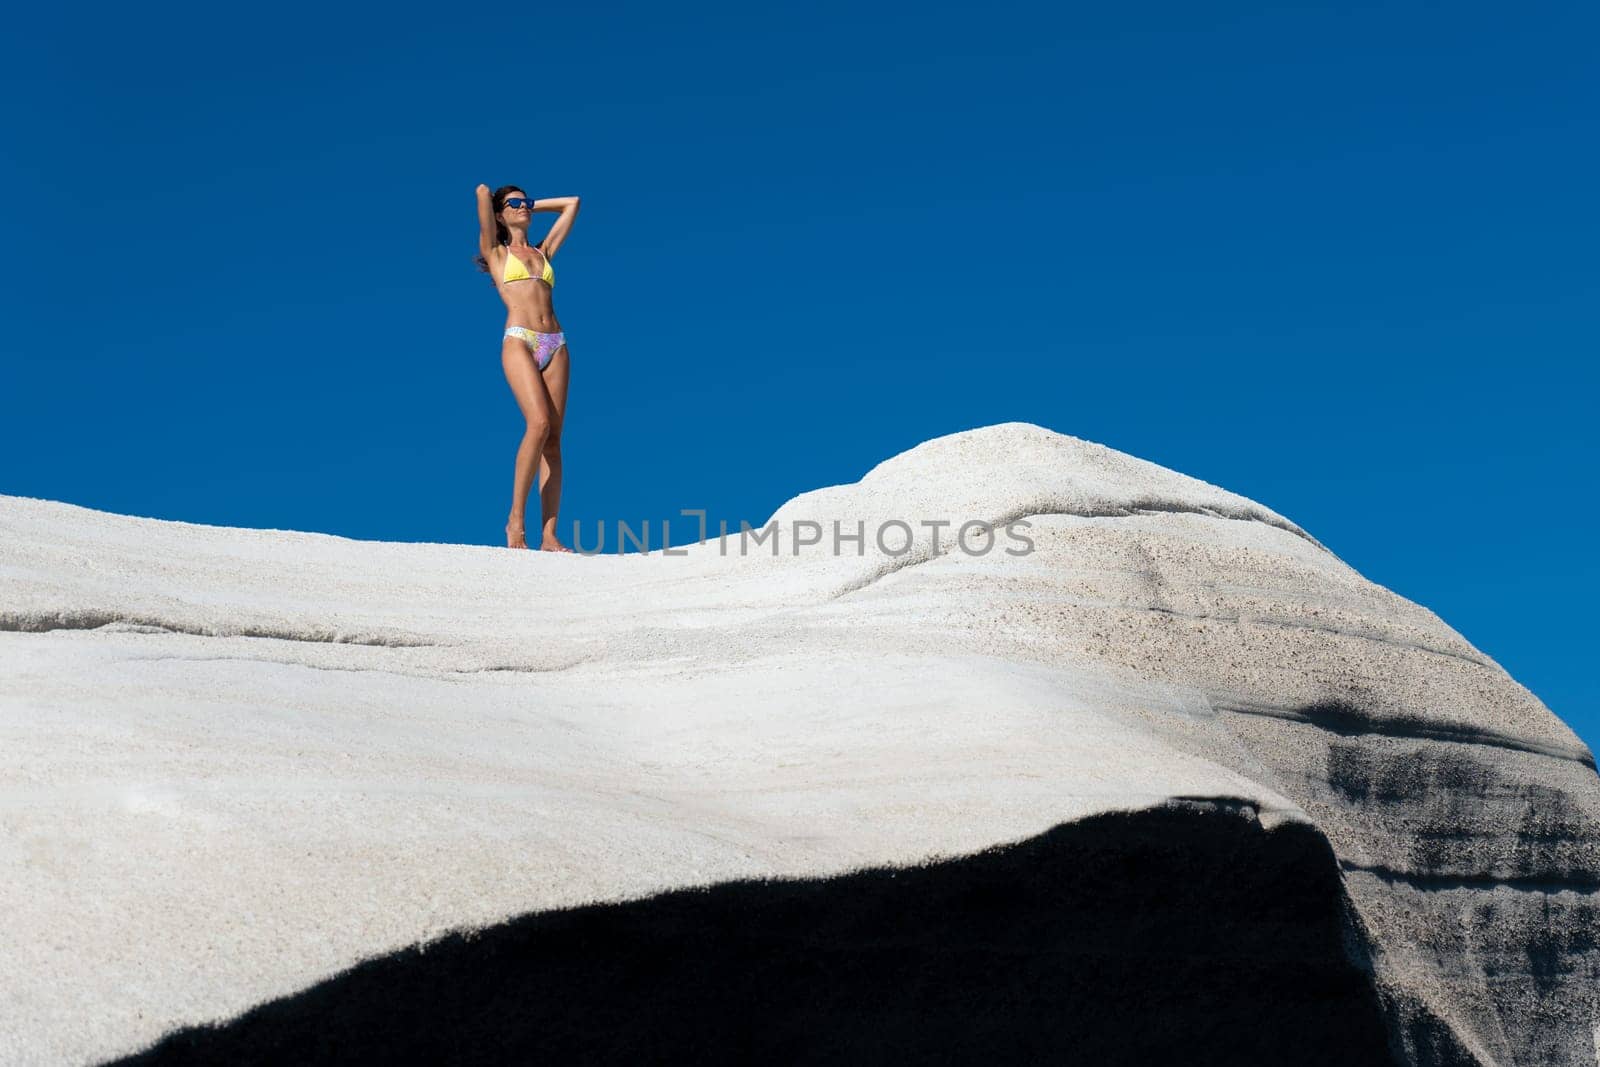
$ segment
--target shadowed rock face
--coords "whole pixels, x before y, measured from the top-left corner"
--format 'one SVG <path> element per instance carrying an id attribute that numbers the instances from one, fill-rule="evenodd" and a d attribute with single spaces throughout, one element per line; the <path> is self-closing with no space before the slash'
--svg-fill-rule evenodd
<path id="1" fill-rule="evenodd" d="M 1013 422 L 934 439 L 876 466 L 858 482 L 799 495 L 775 513 L 776 538 L 747 555 L 703 544 L 680 556 L 549 557 L 459 546 L 388 544 L 127 518 L 41 501 L 0 498 L 0 705 L 0 786 L 11 800 L 0 835 L 12 874 L 0 884 L 0 955 L 14 964 L 0 991 L 19 1024 L 0 1030 L 0 1061 L 89 1062 L 147 1046 L 167 1032 L 277 1002 L 260 1016 L 289 1026 L 327 990 L 377 974 L 401 989 L 433 972 L 467 984 L 472 966 L 424 967 L 403 950 L 458 929 L 492 931 L 456 947 L 467 954 L 528 923 L 547 931 L 629 914 L 629 937 L 678 912 L 684 886 L 722 886 L 690 929 L 763 928 L 778 954 L 784 928 L 833 929 L 804 908 L 767 923 L 749 915 L 792 892 L 759 881 L 801 878 L 856 926 L 831 933 L 871 982 L 797 963 L 787 999 L 845 1018 L 890 979 L 868 914 L 888 920 L 914 905 L 852 911 L 860 869 L 942 864 L 1112 813 L 1151 811 L 1179 797 L 1238 797 L 1274 836 L 1293 827 L 1326 840 L 1344 897 L 1345 957 L 1370 979 L 1393 1056 L 1410 1063 L 1593 1065 L 1600 1008 L 1600 785 L 1592 753 L 1537 699 L 1431 612 L 1364 579 L 1293 522 L 1250 500 L 1104 447 Z M 980 1037 L 1024 1053 L 1065 1017 L 1109 1056 L 1192 1026 L 1218 1055 L 1224 1039 L 1196 1005 L 1238 1018 L 1205 980 L 1153 993 L 1137 920 L 1090 966 L 1048 975 L 1054 949 L 1034 953 L 1049 1005 L 988 974 L 974 1012 L 925 1011 L 902 999 L 843 1034 L 975 1051 Z M 1062 875 L 1182 912 L 1172 893 L 1108 847 Z M 1027 521 L 1027 553 L 953 551 L 949 531 L 970 520 Z M 960 899 L 900 938 L 926 955 L 952 1005 L 959 968 L 926 945 L 929 928 L 964 929 Z M 705 990 L 725 1030 L 777 1008 L 752 989 Z M 1261 995 L 1260 1019 L 1302 1012 L 1306 992 L 1284 979 Z M 1043 947 L 1085 943 L 1085 935 L 1015 903 Z M 837 523 L 863 544 L 805 549 L 806 523 Z M 1078 984 L 1086 973 L 1114 975 L 1143 1014 Z M 872 531 L 897 519 L 916 533 L 904 553 L 878 547 Z M 601 997 L 568 1005 L 642 1041 Z M 700 977 L 663 966 L 658 990 L 701 990 Z M 549 965 L 591 991 L 597 979 L 558 951 Z M 1243 923 L 1213 896 L 1186 914 Z M 1302 878 L 1253 907 L 1294 908 Z M 573 1040 L 595 1028 L 536 1016 Z M 510 1010 L 461 1024 L 490 1034 Z M 1193 967 L 1226 966 L 1202 940 Z M 375 969 L 316 984 L 373 956 Z M 776 1027 L 791 1042 L 817 1015 Z M 1096 1007 L 1061 1017 L 1061 1000 Z M 966 906 L 991 915 L 993 893 Z"/>
<path id="2" fill-rule="evenodd" d="M 1436 1062 L 1429 1042 L 1410 1039 L 1410 1019 L 1425 1003 L 1446 1004 L 1482 1063 L 1591 1063 L 1595 1055 L 1590 1026 L 1600 985 L 1600 879 L 1595 861 L 1600 830 L 1595 816 L 1593 770 L 1584 763 L 1480 743 L 1333 735 L 1303 726 L 1303 745 L 1277 748 L 1282 775 L 1304 776 L 1306 806 L 1339 846 L 1347 890 L 1380 935 L 1386 1004 L 1412 1062 Z M 1300 759 L 1282 759 L 1298 748 Z"/>
<path id="3" fill-rule="evenodd" d="M 1208 813 L 1176 807 L 1090 817 L 1018 844 L 924 867 L 867 871 L 829 880 L 733 883 L 623 903 L 532 915 L 369 962 L 221 1026 L 176 1033 L 124 1065 L 199 1063 L 991 1063 L 1369 1065 L 1394 1063 L 1371 980 L 1347 955 L 1343 894 L 1333 854 L 1316 830 L 1293 822 L 1265 832 L 1248 804 L 1220 803 Z"/>

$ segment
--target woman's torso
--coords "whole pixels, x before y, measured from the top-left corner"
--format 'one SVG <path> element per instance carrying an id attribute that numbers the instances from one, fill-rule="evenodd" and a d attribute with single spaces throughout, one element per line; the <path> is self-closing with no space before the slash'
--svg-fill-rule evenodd
<path id="1" fill-rule="evenodd" d="M 490 262 L 491 275 L 508 309 L 507 327 L 519 326 L 541 332 L 559 332 L 561 328 L 554 312 L 552 286 L 542 279 L 546 271 L 547 261 L 536 246 L 523 246 L 514 252 L 509 245 L 501 245 L 498 262 Z M 508 265 L 515 272 L 517 266 L 506 258 L 515 256 L 530 277 L 508 281 L 503 280 Z"/>

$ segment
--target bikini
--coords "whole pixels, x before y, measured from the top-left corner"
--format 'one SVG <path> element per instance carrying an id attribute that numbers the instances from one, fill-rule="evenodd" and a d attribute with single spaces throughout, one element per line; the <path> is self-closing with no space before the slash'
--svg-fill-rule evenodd
<path id="1" fill-rule="evenodd" d="M 564 332 L 543 333 L 519 326 L 511 326 L 506 329 L 504 337 L 514 337 L 523 341 L 530 351 L 540 371 L 544 370 L 552 360 L 556 351 L 565 344 Z M 534 278 L 524 263 L 506 247 L 506 261 L 501 279 L 502 283 Z M 554 275 L 552 266 L 541 250 L 544 266 L 539 278 L 553 289 Z"/>

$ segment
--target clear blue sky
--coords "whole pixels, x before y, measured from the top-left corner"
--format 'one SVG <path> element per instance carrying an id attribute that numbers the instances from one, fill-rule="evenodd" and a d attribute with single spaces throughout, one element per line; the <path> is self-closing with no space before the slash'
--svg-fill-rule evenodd
<path id="1" fill-rule="evenodd" d="M 1257 499 L 1301 524 L 1369 578 L 1435 610 L 1600 748 L 1593 659 L 1595 402 L 1600 331 L 1600 133 L 1595 4 L 1161 4 L 472 5 L 423 15 L 401 6 L 96 6 L 14 13 L 1 51 L 4 333 L 0 366 L 0 490 L 144 516 L 392 540 L 501 544 L 520 420 L 498 363 L 504 309 L 475 268 L 474 186 L 519 183 L 533 196 L 581 195 L 583 212 L 557 259 L 556 306 L 573 355 L 562 523 L 672 518 L 683 507 L 757 524 L 794 493 L 856 479 L 876 462 L 933 436 L 1015 418 L 1107 444 Z"/>

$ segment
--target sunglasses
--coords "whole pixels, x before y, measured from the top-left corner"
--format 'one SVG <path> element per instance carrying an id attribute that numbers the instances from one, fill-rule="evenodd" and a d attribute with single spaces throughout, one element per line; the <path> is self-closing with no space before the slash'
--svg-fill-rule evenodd
<path id="1" fill-rule="evenodd" d="M 515 209 L 526 207 L 531 210 L 533 202 L 531 199 L 516 197 L 512 197 L 505 200 L 505 207 Z"/>

